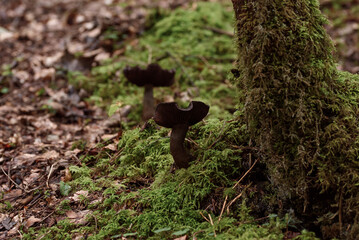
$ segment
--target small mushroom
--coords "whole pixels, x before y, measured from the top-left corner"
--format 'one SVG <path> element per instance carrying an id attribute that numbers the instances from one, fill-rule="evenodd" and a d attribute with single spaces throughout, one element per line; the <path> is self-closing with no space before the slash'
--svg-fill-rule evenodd
<path id="1" fill-rule="evenodd" d="M 202 102 L 196 101 L 192 101 L 187 108 L 184 109 L 179 107 L 176 102 L 162 103 L 158 104 L 156 108 L 154 119 L 157 124 L 164 127 L 168 128 L 172 128 L 172 132 L 170 138 L 170 151 L 174 159 L 176 165 L 180 168 L 188 168 L 189 163 L 192 159 L 192 156 L 187 152 L 183 146 L 186 134 L 188 130 L 189 126 L 193 125 L 199 122 L 207 115 L 210 107 Z"/>
<path id="2" fill-rule="evenodd" d="M 124 74 L 127 79 L 132 83 L 138 86 L 144 87 L 143 109 L 142 116 L 143 120 L 146 121 L 154 116 L 154 106 L 153 87 L 170 86 L 174 83 L 174 79 L 175 71 L 173 70 L 165 70 L 161 68 L 158 64 L 149 64 L 146 69 L 142 69 L 138 66 L 134 67 L 126 67 L 124 70 Z"/>

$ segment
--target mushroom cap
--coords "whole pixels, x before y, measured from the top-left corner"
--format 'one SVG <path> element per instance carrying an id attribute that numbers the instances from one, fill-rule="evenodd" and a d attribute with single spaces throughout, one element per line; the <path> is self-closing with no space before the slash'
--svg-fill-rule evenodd
<path id="1" fill-rule="evenodd" d="M 165 70 L 161 68 L 158 64 L 149 64 L 146 69 L 142 69 L 138 66 L 133 67 L 129 67 L 127 66 L 124 70 L 124 74 L 127 79 L 132 83 L 136 84 L 138 86 L 143 86 L 147 84 L 151 84 L 155 87 L 164 86 L 171 86 L 174 82 L 174 80 L 175 70 Z"/>
<path id="2" fill-rule="evenodd" d="M 159 125 L 164 127 L 171 128 L 176 125 L 181 124 L 185 124 L 189 126 L 193 125 L 199 122 L 207 115 L 209 110 L 209 106 L 199 101 L 192 101 L 187 108 L 180 108 L 176 102 L 161 103 L 157 105 L 154 118 L 155 122 Z"/>

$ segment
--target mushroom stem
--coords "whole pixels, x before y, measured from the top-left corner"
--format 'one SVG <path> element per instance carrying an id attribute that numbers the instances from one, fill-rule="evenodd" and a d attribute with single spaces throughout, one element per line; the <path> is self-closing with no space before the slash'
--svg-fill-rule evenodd
<path id="1" fill-rule="evenodd" d="M 189 126 L 186 124 L 178 124 L 174 126 L 173 126 L 171 135 L 170 140 L 170 151 L 174 159 L 176 165 L 180 168 L 188 168 L 188 166 L 192 156 L 188 154 L 183 145 Z"/>
<path id="2" fill-rule="evenodd" d="M 146 121 L 153 117 L 154 115 L 155 110 L 154 109 L 154 104 L 153 89 L 153 85 L 151 84 L 146 84 L 145 86 L 143 102 L 143 109 L 142 116 L 144 121 Z"/>

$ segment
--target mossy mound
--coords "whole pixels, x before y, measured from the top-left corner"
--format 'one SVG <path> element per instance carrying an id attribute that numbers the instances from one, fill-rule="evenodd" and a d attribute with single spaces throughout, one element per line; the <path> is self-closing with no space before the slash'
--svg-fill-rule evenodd
<path id="1" fill-rule="evenodd" d="M 324 229 L 340 225 L 342 236 L 354 238 L 358 232 L 359 202 L 358 188 L 359 172 L 358 150 L 359 146 L 359 108 L 358 87 L 359 76 L 337 71 L 333 58 L 333 46 L 323 27 L 326 20 L 321 14 L 317 0 L 307 0 L 271 1 L 267 0 L 253 1 L 233 1 L 237 18 L 238 67 L 240 75 L 237 82 L 243 94 L 240 100 L 244 105 L 244 112 L 253 145 L 260 148 L 265 157 L 261 160 L 267 164 L 271 180 L 278 189 L 277 195 L 300 214 L 308 218 L 317 219 L 324 235 L 329 232 Z M 334 236 L 340 235 L 332 231 Z"/>
<path id="2" fill-rule="evenodd" d="M 40 236 L 44 239 L 72 239 L 78 236 L 87 236 L 87 239 L 114 239 L 124 237 L 128 239 L 173 239 L 185 235 L 199 239 L 282 239 L 296 223 L 296 218 L 290 214 L 279 217 L 266 211 L 266 217 L 258 220 L 251 216 L 251 199 L 258 198 L 259 191 L 270 194 L 270 190 L 260 189 L 248 183 L 262 179 L 264 174 L 255 167 L 241 183 L 232 188 L 249 167 L 249 151 L 243 145 L 248 139 L 238 139 L 238 132 L 243 132 L 243 136 L 247 136 L 243 127 L 238 121 L 228 120 L 221 121 L 213 119 L 195 125 L 190 129 L 186 145 L 196 159 L 189 168 L 170 172 L 173 160 L 169 152 L 169 144 L 168 129 L 156 130 L 156 125 L 151 121 L 148 127 L 142 131 L 138 129 L 126 131 L 118 144 L 119 149 L 117 153 L 100 152 L 98 157 L 85 156 L 81 159 L 83 166 L 70 168 L 74 178 L 69 184 L 74 189 L 86 189 L 90 192 L 89 196 L 96 196 L 102 200 L 94 203 L 84 197 L 80 204 L 81 208 L 92 211 L 87 218 L 86 225 L 79 225 L 66 220 L 61 221 L 52 227 L 35 231 L 30 229 L 23 239 L 33 239 Z M 64 200 L 56 213 L 60 215 L 69 210 L 76 211 L 79 206 L 69 200 Z M 297 239 L 316 239 L 313 233 L 296 230 Z M 226 195 L 228 199 L 225 211 L 221 214 Z M 257 222 L 265 220 L 265 224 L 259 227 Z M 243 197 L 235 200 L 238 195 Z M 251 151 L 255 158 L 255 151 Z"/>

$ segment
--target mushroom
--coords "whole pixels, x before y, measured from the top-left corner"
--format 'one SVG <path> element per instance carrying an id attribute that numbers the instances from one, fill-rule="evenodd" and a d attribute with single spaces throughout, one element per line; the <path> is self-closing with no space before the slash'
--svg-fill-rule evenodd
<path id="1" fill-rule="evenodd" d="M 161 68 L 158 64 L 149 64 L 146 69 L 142 69 L 138 66 L 134 67 L 129 67 L 127 66 L 124 70 L 124 74 L 127 79 L 132 83 L 138 86 L 144 86 L 143 110 L 142 115 L 143 120 L 146 121 L 154 116 L 154 106 L 153 87 L 167 86 L 171 86 L 174 82 L 174 78 L 175 72 L 174 70 L 165 70 Z"/>
<path id="2" fill-rule="evenodd" d="M 189 163 L 192 159 L 192 156 L 187 152 L 183 146 L 186 134 L 188 130 L 189 126 L 193 125 L 199 122 L 207 115 L 209 110 L 209 106 L 199 101 L 192 101 L 187 108 L 181 108 L 174 102 L 165 103 L 161 103 L 157 105 L 155 113 L 154 120 L 158 125 L 168 128 L 172 128 L 170 139 L 170 152 L 174 159 L 176 165 L 180 168 L 188 168 Z"/>

